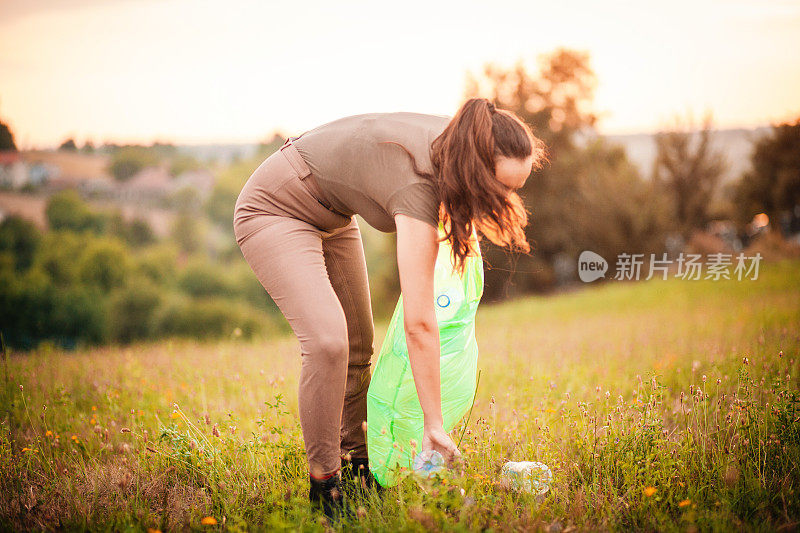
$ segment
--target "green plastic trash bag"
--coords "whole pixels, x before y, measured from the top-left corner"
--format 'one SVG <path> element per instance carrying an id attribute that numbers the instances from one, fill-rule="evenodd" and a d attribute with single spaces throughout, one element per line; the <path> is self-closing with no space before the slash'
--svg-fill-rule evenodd
<path id="1" fill-rule="evenodd" d="M 409 360 L 403 323 L 402 293 L 395 308 L 372 375 L 367 398 L 367 441 L 370 469 L 381 486 L 388 487 L 398 483 L 402 472 L 411 470 L 415 454 L 421 451 L 423 432 L 423 414 L 417 394 Z M 484 274 L 480 248 L 473 231 L 474 247 L 477 254 L 467 257 L 463 278 L 454 272 L 449 241 L 441 241 L 435 266 L 434 279 L 435 306 L 440 338 L 441 399 L 444 431 L 451 431 L 471 407 L 476 385 L 478 348 L 475 336 L 475 315 L 483 292 Z M 444 235 L 444 229 L 440 222 L 438 231 L 441 239 Z M 417 448 L 412 447 L 412 438 Z"/>

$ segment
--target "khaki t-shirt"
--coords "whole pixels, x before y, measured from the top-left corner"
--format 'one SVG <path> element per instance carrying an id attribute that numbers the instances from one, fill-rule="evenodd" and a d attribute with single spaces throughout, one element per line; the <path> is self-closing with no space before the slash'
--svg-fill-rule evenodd
<path id="1" fill-rule="evenodd" d="M 354 115 L 329 122 L 301 134 L 292 142 L 311 170 L 325 199 L 333 209 L 347 216 L 358 214 L 374 228 L 387 233 L 396 231 L 394 215 L 401 213 L 427 222 L 437 228 L 439 221 L 439 205 L 433 184 L 414 172 L 411 158 L 401 147 L 391 143 L 378 144 L 382 141 L 395 141 L 406 147 L 415 157 L 418 170 L 433 173 L 430 157 L 430 145 L 435 138 L 440 135 L 452 117 L 408 112 L 391 112 Z"/>

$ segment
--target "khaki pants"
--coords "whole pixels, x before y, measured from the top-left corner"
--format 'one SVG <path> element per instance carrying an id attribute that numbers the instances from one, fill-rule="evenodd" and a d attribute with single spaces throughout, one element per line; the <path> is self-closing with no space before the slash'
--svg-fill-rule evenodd
<path id="1" fill-rule="evenodd" d="M 362 422 L 366 421 L 366 396 L 370 380 L 370 364 L 373 351 L 373 319 L 365 258 L 360 232 L 355 216 L 347 217 L 323 205 L 318 187 L 308 166 L 288 140 L 281 149 L 269 157 L 254 171 L 239 195 L 234 213 L 234 233 L 245 259 L 289 323 L 300 344 L 302 359 L 299 387 L 299 415 L 311 474 L 320 477 L 333 473 L 341 467 L 340 454 L 351 452 L 352 457 L 366 459 L 367 454 Z"/>

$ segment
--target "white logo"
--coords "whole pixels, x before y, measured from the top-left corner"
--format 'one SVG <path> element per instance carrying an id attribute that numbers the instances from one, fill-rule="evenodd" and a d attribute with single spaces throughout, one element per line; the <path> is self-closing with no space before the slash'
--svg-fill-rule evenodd
<path id="1" fill-rule="evenodd" d="M 584 282 L 592 282 L 600 278 L 603 278 L 608 269 L 608 263 L 603 257 L 594 252 L 586 250 L 581 253 L 578 260 L 578 272 L 580 279 Z"/>

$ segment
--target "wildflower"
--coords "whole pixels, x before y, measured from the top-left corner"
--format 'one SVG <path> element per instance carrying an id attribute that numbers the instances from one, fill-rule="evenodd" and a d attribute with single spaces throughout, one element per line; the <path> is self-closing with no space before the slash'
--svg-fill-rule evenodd
<path id="1" fill-rule="evenodd" d="M 91 409 L 93 411 L 97 411 L 97 407 L 96 406 L 92 406 Z"/>
<path id="2" fill-rule="evenodd" d="M 53 435 L 53 432 L 51 430 L 47 430 L 45 434 L 45 436 L 50 437 L 54 436 Z"/>
<path id="3" fill-rule="evenodd" d="M 202 525 L 217 525 L 217 520 L 212 516 L 207 516 L 202 519 L 201 522 Z"/>
<path id="4" fill-rule="evenodd" d="M 31 450 L 29 449 L 31 448 L 25 447 L 20 450 L 23 452 L 27 452 Z"/>
<path id="5" fill-rule="evenodd" d="M 656 488 L 652 486 L 647 486 L 649 487 L 644 488 L 643 492 L 646 497 L 650 497 L 654 495 L 655 494 L 657 490 Z"/>
<path id="6" fill-rule="evenodd" d="M 180 415 L 177 411 L 173 411 L 170 416 L 172 419 L 176 419 L 180 417 Z"/>
<path id="7" fill-rule="evenodd" d="M 212 435 L 216 437 L 220 437 L 220 434 L 217 423 L 216 425 L 215 423 L 212 429 Z"/>
<path id="8" fill-rule="evenodd" d="M 691 500 L 690 499 L 686 499 L 679 502 L 678 506 L 682 508 L 683 507 L 685 507 L 691 504 Z"/>
<path id="9" fill-rule="evenodd" d="M 705 374 L 703 375 L 702 376 L 702 380 L 705 384 L 707 378 Z"/>
<path id="10" fill-rule="evenodd" d="M 718 377 L 716 381 L 717 385 L 721 384 L 721 381 Z"/>
<path id="11" fill-rule="evenodd" d="M 744 365 L 748 365 L 749 363 L 749 359 L 746 357 L 744 357 L 742 362 Z"/>

